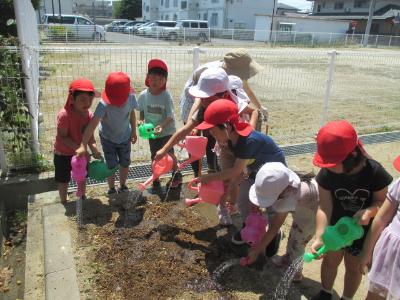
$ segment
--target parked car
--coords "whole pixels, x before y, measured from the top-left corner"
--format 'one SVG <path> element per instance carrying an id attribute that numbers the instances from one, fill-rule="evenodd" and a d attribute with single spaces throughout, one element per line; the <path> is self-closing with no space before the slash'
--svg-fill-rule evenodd
<path id="1" fill-rule="evenodd" d="M 105 40 L 105 30 L 103 26 L 97 25 L 87 18 L 79 15 L 59 15 L 45 14 L 42 18 L 42 23 L 47 36 L 52 39 L 63 39 L 67 38 L 74 39 L 84 39 Z"/>
<path id="2" fill-rule="evenodd" d="M 175 27 L 176 23 L 176 21 L 171 21 L 157 20 L 146 26 L 141 30 L 142 35 L 162 38 L 164 35 L 164 29 L 166 28 L 170 28 Z"/>
<path id="3" fill-rule="evenodd" d="M 145 35 L 145 32 L 150 32 L 151 29 L 147 29 L 147 27 L 149 27 L 153 26 L 154 22 L 148 22 L 142 25 L 137 28 L 137 35 Z"/>
<path id="4" fill-rule="evenodd" d="M 118 26 L 126 24 L 126 23 L 130 21 L 125 19 L 123 20 L 115 20 L 108 24 L 107 24 L 104 26 L 106 31 L 110 32 L 114 32 L 118 31 Z"/>
<path id="5" fill-rule="evenodd" d="M 142 25 L 147 22 L 143 21 L 132 21 L 127 23 L 123 26 L 123 32 L 128 34 L 132 34 L 133 32 L 133 27 L 137 25 Z"/>
<path id="6" fill-rule="evenodd" d="M 211 40 L 210 39 L 210 33 L 208 23 L 208 21 L 198 20 L 181 20 L 176 22 L 176 26 L 172 28 L 166 28 L 163 33 L 165 38 L 172 40 L 183 39 L 183 38 L 188 39 L 199 39 L 204 42 Z"/>

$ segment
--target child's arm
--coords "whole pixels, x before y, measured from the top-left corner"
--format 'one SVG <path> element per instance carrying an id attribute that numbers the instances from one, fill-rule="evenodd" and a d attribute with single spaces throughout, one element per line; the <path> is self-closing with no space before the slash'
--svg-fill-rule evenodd
<path id="1" fill-rule="evenodd" d="M 90 121 L 83 134 L 81 145 L 79 147 L 76 151 L 76 154 L 78 157 L 84 155 L 87 151 L 87 146 L 91 137 L 93 136 L 95 130 L 99 123 L 101 119 L 98 117 L 94 116 Z"/>
<path id="2" fill-rule="evenodd" d="M 366 268 L 370 263 L 372 259 L 372 255 L 374 248 L 375 244 L 384 228 L 390 223 L 397 211 L 398 207 L 398 203 L 386 199 L 374 218 L 373 222 L 364 242 L 362 251 L 360 257 L 359 269 L 361 273 L 365 273 Z"/>
<path id="3" fill-rule="evenodd" d="M 332 199 L 331 192 L 325 189 L 318 185 L 319 195 L 319 204 L 316 216 L 316 237 L 314 242 L 311 246 L 311 252 L 316 253 L 317 251 L 323 244 L 321 237 L 324 232 L 326 227 L 328 226 L 332 211 Z"/>
<path id="4" fill-rule="evenodd" d="M 260 109 L 262 107 L 260 103 L 254 93 L 251 89 L 247 81 L 248 80 L 243 80 L 243 88 L 246 93 L 250 99 L 251 103 L 258 109 Z"/>
<path id="5" fill-rule="evenodd" d="M 102 156 L 100 151 L 98 149 L 96 143 L 96 141 L 93 135 L 92 136 L 90 140 L 88 145 L 91 151 L 94 158 L 97 159 L 101 159 Z"/>
<path id="6" fill-rule="evenodd" d="M 139 122 L 137 123 L 142 124 L 144 123 L 144 111 L 141 110 L 139 113 Z"/>
<path id="7" fill-rule="evenodd" d="M 132 110 L 130 114 L 130 118 L 131 132 L 131 137 L 130 137 L 132 145 L 133 144 L 135 144 L 137 140 L 136 125 L 136 115 L 134 110 Z"/>
<path id="8" fill-rule="evenodd" d="M 166 126 L 168 126 L 173 120 L 174 119 L 170 117 L 166 117 L 168 118 L 165 118 L 163 122 L 159 124 L 155 127 L 154 132 L 156 134 L 160 134 Z"/>
<path id="9" fill-rule="evenodd" d="M 68 135 L 68 129 L 66 128 L 62 128 L 58 127 L 57 130 L 57 134 L 60 138 L 61 142 L 68 147 L 74 150 L 74 151 L 79 148 L 79 144 L 78 144 L 71 139 Z"/>
<path id="10" fill-rule="evenodd" d="M 248 114 L 250 115 L 250 122 L 249 120 L 250 125 L 254 128 L 256 128 L 259 115 L 258 110 L 252 108 L 248 105 L 243 109 L 241 113 Z"/>
<path id="11" fill-rule="evenodd" d="M 385 200 L 387 193 L 388 188 L 386 186 L 384 189 L 377 191 L 373 193 L 373 201 L 371 205 L 365 209 L 360 210 L 355 214 L 354 214 L 353 218 L 357 218 L 360 225 L 365 225 L 369 224 L 371 218 L 375 216 Z"/>

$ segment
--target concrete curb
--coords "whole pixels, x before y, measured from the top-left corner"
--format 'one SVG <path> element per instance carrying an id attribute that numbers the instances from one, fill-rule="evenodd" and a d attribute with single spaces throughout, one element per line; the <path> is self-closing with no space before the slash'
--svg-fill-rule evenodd
<path id="1" fill-rule="evenodd" d="M 71 244 L 71 236 L 68 230 L 67 218 L 65 215 L 65 208 L 59 202 L 57 192 L 48 192 L 29 197 L 28 204 L 28 233 L 26 255 L 26 266 L 25 279 L 26 283 L 24 299 L 73 300 L 80 299 L 80 295 Z"/>

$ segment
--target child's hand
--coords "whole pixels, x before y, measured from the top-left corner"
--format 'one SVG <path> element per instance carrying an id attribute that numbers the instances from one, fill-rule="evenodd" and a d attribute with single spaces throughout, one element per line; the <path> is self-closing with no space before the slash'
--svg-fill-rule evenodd
<path id="1" fill-rule="evenodd" d="M 76 156 L 79 157 L 80 157 L 86 154 L 87 151 L 86 150 L 84 146 L 82 144 L 75 152 Z"/>
<path id="2" fill-rule="evenodd" d="M 194 128 L 191 132 L 190 135 L 193 136 L 197 136 L 199 134 L 199 130 Z"/>
<path id="3" fill-rule="evenodd" d="M 372 260 L 372 257 L 370 253 L 366 254 L 362 252 L 360 256 L 359 255 L 359 259 L 358 268 L 360 273 L 366 275 L 368 272 L 368 267 L 370 264 Z"/>
<path id="4" fill-rule="evenodd" d="M 157 125 L 154 129 L 154 134 L 158 135 L 162 133 L 163 129 L 160 125 Z"/>
<path id="5" fill-rule="evenodd" d="M 138 127 L 143 124 L 144 124 L 144 120 L 138 120 L 137 125 Z"/>
<path id="6" fill-rule="evenodd" d="M 135 144 L 137 140 L 137 136 L 136 131 L 133 131 L 131 134 L 131 135 L 130 139 L 132 144 Z"/>
<path id="7" fill-rule="evenodd" d="M 207 182 L 211 181 L 207 175 L 202 175 L 204 176 L 200 176 L 198 179 L 199 182 L 202 183 L 209 183 Z"/>
<path id="8" fill-rule="evenodd" d="M 251 249 L 246 258 L 246 264 L 248 264 L 249 265 L 254 263 L 257 259 L 260 253 L 261 252 L 256 249 Z"/>
<path id="9" fill-rule="evenodd" d="M 102 156 L 101 152 L 97 151 L 96 151 L 92 153 L 93 158 L 97 159 L 101 159 L 102 157 Z"/>
<path id="10" fill-rule="evenodd" d="M 323 246 L 323 243 L 321 239 L 317 238 L 312 244 L 310 248 L 311 252 L 311 253 L 316 254 L 319 249 Z M 323 257 L 325 255 L 322 255 L 315 259 L 319 259 Z"/>
<path id="11" fill-rule="evenodd" d="M 357 211 L 353 216 L 353 218 L 357 219 L 359 225 L 368 225 L 370 221 L 370 220 L 373 216 L 371 210 L 367 208 Z"/>

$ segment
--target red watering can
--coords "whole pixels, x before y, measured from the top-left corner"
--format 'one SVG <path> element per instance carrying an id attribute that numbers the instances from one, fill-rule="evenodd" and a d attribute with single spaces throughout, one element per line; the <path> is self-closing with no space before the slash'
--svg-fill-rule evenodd
<path id="1" fill-rule="evenodd" d="M 183 170 L 186 166 L 192 162 L 196 161 L 200 159 L 205 155 L 208 139 L 207 137 L 199 136 L 186 136 L 184 144 L 178 144 L 179 147 L 185 148 L 190 155 L 189 159 L 179 164 L 178 165 L 179 170 Z"/>
<path id="2" fill-rule="evenodd" d="M 164 157 L 157 161 L 153 161 L 152 168 L 152 176 L 143 183 L 139 183 L 139 189 L 143 192 L 145 189 L 147 185 L 148 185 L 162 175 L 167 173 L 173 168 L 174 162 L 173 158 L 168 154 L 164 156 Z"/>
<path id="3" fill-rule="evenodd" d="M 79 197 L 83 196 L 83 184 L 86 180 L 87 172 L 87 158 L 84 156 L 79 157 L 75 156 L 73 156 L 71 160 L 71 168 L 72 166 L 71 174 L 72 178 L 77 182 L 78 188 L 76 194 Z"/>
<path id="4" fill-rule="evenodd" d="M 267 223 L 268 223 L 266 217 L 258 212 L 250 212 L 245 221 L 245 226 L 240 233 L 243 240 L 247 243 L 254 249 L 261 240 L 263 235 L 266 231 Z M 240 264 L 243 266 L 247 265 L 248 261 L 247 257 L 240 258 Z"/>
<path id="5" fill-rule="evenodd" d="M 224 182 L 220 180 L 216 180 L 205 183 L 198 183 L 198 177 L 194 179 L 188 183 L 188 188 L 197 192 L 199 197 L 195 199 L 185 199 L 185 204 L 189 206 L 197 203 L 202 202 L 208 203 L 214 205 L 218 205 L 222 196 L 225 192 Z M 196 186 L 194 186 L 195 182 L 199 184 Z"/>

